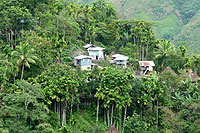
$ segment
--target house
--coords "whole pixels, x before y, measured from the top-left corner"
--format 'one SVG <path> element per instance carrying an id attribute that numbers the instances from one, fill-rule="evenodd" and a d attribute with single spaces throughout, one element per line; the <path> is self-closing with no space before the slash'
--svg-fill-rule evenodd
<path id="1" fill-rule="evenodd" d="M 126 68 L 128 61 L 129 57 L 127 56 L 126 56 L 119 54 L 116 54 L 112 55 L 112 60 L 109 62 L 117 65 L 120 65 L 124 67 L 125 68 Z"/>
<path id="2" fill-rule="evenodd" d="M 119 133 L 121 132 L 114 127 L 112 125 L 107 131 L 106 133 Z"/>
<path id="3" fill-rule="evenodd" d="M 104 52 L 105 48 L 97 47 L 90 47 L 87 49 L 88 51 L 89 56 L 93 59 L 91 60 L 104 60 L 105 59 Z"/>
<path id="4" fill-rule="evenodd" d="M 155 65 L 153 61 L 139 61 L 140 71 L 141 75 L 149 75 L 152 71 L 153 73 L 153 68 Z"/>
<path id="5" fill-rule="evenodd" d="M 89 70 L 93 67 L 92 64 L 92 58 L 89 56 L 81 55 L 74 58 L 74 65 L 76 66 L 80 66 L 82 70 Z"/>
<path id="6" fill-rule="evenodd" d="M 170 73 L 174 76 L 179 76 L 170 68 L 172 67 L 167 66 L 163 72 L 160 74 L 166 73 Z"/>
<path id="7" fill-rule="evenodd" d="M 200 77 L 196 74 L 197 73 L 192 71 L 194 70 L 190 69 L 187 71 L 186 72 L 186 76 L 191 78 L 191 79 L 193 83 L 197 82 L 197 78 L 198 79 L 200 80 Z"/>

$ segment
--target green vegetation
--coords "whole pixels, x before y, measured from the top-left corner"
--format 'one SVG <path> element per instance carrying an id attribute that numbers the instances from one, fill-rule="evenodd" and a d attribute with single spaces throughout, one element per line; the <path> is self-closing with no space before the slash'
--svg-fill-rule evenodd
<path id="1" fill-rule="evenodd" d="M 0 2 L 0 117 L 0 132 L 7 133 L 19 133 L 23 132 L 32 133 L 104 133 L 112 126 L 116 128 L 122 133 L 141 132 L 170 132 L 193 133 L 200 131 L 199 121 L 200 115 L 200 81 L 192 79 L 186 73 L 192 70 L 200 76 L 200 55 L 194 55 L 190 56 L 190 47 L 182 41 L 177 48 L 172 42 L 165 39 L 159 39 L 154 35 L 153 28 L 157 25 L 149 21 L 143 20 L 120 20 L 121 14 L 118 15 L 112 4 L 102 0 L 96 2 L 90 5 L 82 5 L 64 0 L 4 0 Z M 112 52 L 123 54 L 129 57 L 128 67 L 123 69 L 121 66 L 115 66 L 109 63 L 109 55 L 105 61 L 95 62 L 103 67 L 102 69 L 95 67 L 90 71 L 81 71 L 80 67 L 75 67 L 73 63 L 73 58 L 78 55 L 87 54 L 87 51 L 82 47 L 91 42 L 97 46 L 106 47 L 105 54 L 108 55 Z M 167 6 L 171 1 L 156 1 L 141 2 L 146 6 L 150 5 L 155 10 L 149 10 L 148 13 L 142 12 L 138 16 L 145 16 L 146 19 L 150 19 L 149 15 L 152 11 L 161 13 L 162 14 L 153 16 L 160 25 L 176 27 L 178 22 L 171 24 L 174 20 L 179 21 L 171 11 L 173 6 Z M 194 30 L 198 31 L 198 16 L 195 12 L 191 12 L 183 10 L 181 12 L 184 18 L 190 17 L 191 21 L 182 20 L 182 24 L 187 24 L 184 31 L 188 33 L 187 37 L 189 37 L 191 25 L 195 24 Z M 138 60 L 150 60 L 155 62 L 154 72 L 147 76 L 137 75 L 139 68 Z M 171 36 L 171 33 L 178 34 L 172 27 L 165 35 L 161 29 L 158 34 Z M 129 7 L 134 1 L 126 1 L 122 2 L 126 8 L 121 8 L 121 10 L 129 9 Z M 169 65 L 178 75 L 168 72 L 162 72 Z M 139 9 L 143 10 L 138 1 L 135 1 Z M 169 11 L 169 16 L 163 17 L 166 11 Z M 183 38 L 176 36 L 181 41 L 185 40 Z M 182 0 L 182 4 L 191 4 L 183 1 Z M 162 6 L 155 6 L 157 2 Z"/>
<path id="2" fill-rule="evenodd" d="M 146 20 L 154 22 L 155 25 L 153 29 L 155 34 L 157 38 L 161 39 L 162 38 L 170 40 L 178 47 L 179 43 L 186 42 L 187 46 L 187 47 L 191 47 L 193 50 L 188 53 L 192 54 L 196 53 L 198 54 L 200 50 L 199 45 L 199 36 L 200 32 L 199 27 L 200 20 L 199 17 L 200 5 L 199 0 L 166 0 L 168 1 L 162 0 L 109 0 L 116 8 L 121 19 L 133 19 Z M 92 1 L 96 1 L 97 0 L 92 0 L 89 2 L 85 0 L 78 0 L 78 3 L 85 4 L 91 4 Z"/>

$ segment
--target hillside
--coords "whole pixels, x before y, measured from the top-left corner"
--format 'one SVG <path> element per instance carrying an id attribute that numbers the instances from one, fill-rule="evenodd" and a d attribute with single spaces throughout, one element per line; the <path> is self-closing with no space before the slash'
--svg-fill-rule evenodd
<path id="1" fill-rule="evenodd" d="M 174 10 L 178 7 L 170 3 L 170 1 L 148 1 L 140 3 L 139 0 L 132 3 L 125 4 L 132 1 L 126 1 L 122 8 L 118 6 L 122 5 L 116 1 L 115 5 L 118 9 L 124 10 L 124 14 L 118 14 L 113 5 L 105 1 L 98 1 L 90 5 L 83 5 L 65 0 L 0 0 L 0 37 L 0 133 L 104 133 L 109 132 L 132 133 L 200 133 L 199 119 L 200 115 L 200 55 L 189 56 L 190 48 L 181 46 L 176 47 L 168 40 L 159 40 L 152 31 L 154 30 L 157 35 L 166 33 L 170 35 L 175 33 L 174 42 L 189 40 L 190 42 L 199 41 L 191 38 L 198 38 L 199 22 L 199 17 L 200 13 L 190 12 L 183 14 L 181 10 Z M 151 21 L 146 21 L 138 20 L 140 17 Z M 131 10 L 135 11 L 135 14 L 127 12 Z M 134 7 L 130 6 L 132 4 L 138 4 Z M 176 33 L 179 25 L 180 31 Z M 130 19 L 132 16 L 135 20 Z M 154 21 L 156 26 L 151 22 Z M 188 20 L 184 18 L 192 18 Z"/>
<path id="2" fill-rule="evenodd" d="M 200 20 L 198 16 L 200 8 L 200 2 L 197 0 L 143 0 L 107 0 L 110 1 L 114 5 L 118 12 L 120 18 L 123 19 L 136 19 L 153 21 L 155 23 L 154 32 L 157 37 L 161 39 L 164 38 L 170 40 L 176 44 L 179 44 L 179 41 L 183 42 L 183 41 L 188 43 L 191 47 L 191 42 L 192 44 L 193 52 L 198 53 L 200 53 L 199 50 L 198 36 L 200 32 L 197 27 L 199 22 L 200 24 Z M 93 3 L 92 2 L 92 0 L 81 0 L 77 0 L 78 3 L 87 4 Z M 194 29 L 196 31 L 190 31 Z M 192 34 L 195 32 L 195 35 Z"/>

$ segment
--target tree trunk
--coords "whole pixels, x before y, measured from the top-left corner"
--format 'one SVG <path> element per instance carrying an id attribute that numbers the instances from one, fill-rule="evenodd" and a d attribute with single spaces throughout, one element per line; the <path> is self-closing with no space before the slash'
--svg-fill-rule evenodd
<path id="1" fill-rule="evenodd" d="M 127 107 L 125 107 L 124 118 L 123 122 L 123 126 L 122 133 L 124 133 L 124 128 L 126 119 Z"/>
<path id="2" fill-rule="evenodd" d="M 25 65 L 23 61 L 22 67 L 21 80 L 23 79 L 24 66 Z"/>
<path id="3" fill-rule="evenodd" d="M 14 77 L 14 85 L 16 80 L 15 77 L 14 75 Z"/>
<path id="4" fill-rule="evenodd" d="M 163 72 L 165 61 L 165 56 L 162 63 L 162 70 Z"/>
<path id="5" fill-rule="evenodd" d="M 8 33 L 8 41 L 11 48 L 10 39 L 10 33 Z"/>
<path id="6" fill-rule="evenodd" d="M 14 48 L 16 48 L 16 44 L 17 36 L 17 32 L 16 29 L 14 35 L 15 33 L 15 44 L 14 42 L 15 46 Z"/>
<path id="7" fill-rule="evenodd" d="M 79 104 L 77 104 L 77 111 L 79 111 Z"/>
<path id="8" fill-rule="evenodd" d="M 156 130 L 158 127 L 158 114 L 159 116 L 158 111 L 158 99 L 157 102 L 157 110 L 156 123 Z"/>
<path id="9" fill-rule="evenodd" d="M 117 120 L 117 130 L 119 130 L 119 120 Z"/>
<path id="10" fill-rule="evenodd" d="M 149 44 L 147 42 L 146 54 L 145 58 L 147 61 L 148 55 L 148 50 Z"/>
<path id="11" fill-rule="evenodd" d="M 142 106 L 140 106 L 140 116 L 142 122 Z"/>
<path id="12" fill-rule="evenodd" d="M 120 133 L 121 131 L 122 127 L 121 129 L 122 125 L 121 114 L 121 110 L 119 110 L 119 129 Z"/>
<path id="13" fill-rule="evenodd" d="M 70 118 L 72 119 L 73 106 L 73 97 L 72 99 L 70 112 Z"/>
<path id="14" fill-rule="evenodd" d="M 60 119 L 61 119 L 60 110 L 60 102 L 57 102 L 57 112 Z"/>
<path id="15" fill-rule="evenodd" d="M 104 125 L 106 125 L 106 117 L 105 108 L 104 111 Z"/>
<path id="16" fill-rule="evenodd" d="M 110 122 L 109 113 L 109 109 L 107 109 L 107 118 L 108 128 L 110 126 Z"/>
<path id="17" fill-rule="evenodd" d="M 66 125 L 66 111 L 67 105 L 67 101 L 65 99 L 63 108 L 62 113 L 62 126 Z"/>
<path id="18" fill-rule="evenodd" d="M 113 124 L 113 116 L 114 104 L 112 104 L 111 117 L 111 127 Z"/>
<path id="19" fill-rule="evenodd" d="M 97 101 L 97 106 L 96 119 L 96 125 L 98 123 L 98 119 L 99 107 L 99 98 Z"/>
<path id="20" fill-rule="evenodd" d="M 56 112 L 56 99 L 54 102 L 54 112 Z"/>

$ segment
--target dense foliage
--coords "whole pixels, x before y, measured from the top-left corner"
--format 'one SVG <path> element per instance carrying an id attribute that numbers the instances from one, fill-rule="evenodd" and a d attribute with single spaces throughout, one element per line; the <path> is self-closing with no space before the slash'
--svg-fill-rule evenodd
<path id="1" fill-rule="evenodd" d="M 200 84 L 199 80 L 194 82 L 185 74 L 188 70 L 192 69 L 200 76 L 200 55 L 189 56 L 188 50 L 183 44 L 176 48 L 170 41 L 163 39 L 158 41 L 153 32 L 153 25 L 150 21 L 130 20 L 120 20 L 113 5 L 103 0 L 98 1 L 90 5 L 80 5 L 76 3 L 63 0 L 4 0 L 0 2 L 0 111 L 0 132 L 8 133 L 17 132 L 39 132 L 50 133 L 59 132 L 63 133 L 70 132 L 77 133 L 81 132 L 98 133 L 106 132 L 106 130 L 112 126 L 125 133 L 138 132 L 179 132 L 183 133 L 200 131 L 200 92 L 199 88 Z M 102 66 L 102 70 L 97 67 L 90 71 L 81 71 L 79 67 L 75 68 L 73 64 L 73 58 L 78 55 L 83 54 L 87 54 L 83 46 L 90 42 L 101 47 L 106 47 L 105 55 L 109 55 L 111 52 L 120 53 L 129 56 L 129 61 L 127 69 L 122 69 L 122 67 L 109 64 L 109 57 L 107 56 L 107 60 L 95 63 Z M 139 69 L 138 60 L 151 60 L 155 62 L 154 68 L 156 72 L 144 77 L 136 75 Z M 169 65 L 179 76 L 169 72 L 162 72 Z M 196 14 L 182 11 L 185 17 Z M 183 23 L 188 23 L 185 19 Z"/>
<path id="2" fill-rule="evenodd" d="M 195 53 L 199 53 L 200 49 L 199 44 L 199 34 L 200 28 L 199 24 L 200 20 L 199 18 L 200 12 L 200 4 L 199 0 L 150 0 L 146 1 L 136 0 L 107 0 L 110 2 L 115 6 L 121 19 L 135 19 L 146 20 L 154 22 L 156 26 L 153 29 L 157 38 L 164 38 L 173 41 L 176 45 L 177 46 L 184 42 L 190 50 L 189 53 L 191 54 Z M 85 4 L 90 4 L 95 1 L 95 2 L 98 0 L 77 0 L 78 3 Z"/>

